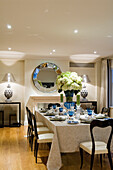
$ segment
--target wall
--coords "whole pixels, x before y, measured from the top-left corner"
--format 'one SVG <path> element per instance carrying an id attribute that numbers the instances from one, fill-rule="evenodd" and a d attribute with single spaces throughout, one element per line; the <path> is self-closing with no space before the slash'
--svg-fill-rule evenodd
<path id="1" fill-rule="evenodd" d="M 87 67 L 70 67 L 70 71 L 76 72 L 79 74 L 77 75 L 81 75 L 80 76 L 84 74 L 88 75 L 88 76 L 90 80 L 90 82 L 86 84 L 87 90 L 88 90 L 88 94 L 87 99 L 90 100 L 96 100 L 97 98 L 95 91 L 96 91 L 95 86 L 95 67 L 91 68 Z M 82 96 L 81 99 L 82 101 Z"/>
<path id="2" fill-rule="evenodd" d="M 60 60 L 61 61 L 55 60 L 32 60 L 28 59 L 30 60 L 25 60 L 25 106 L 29 98 L 29 96 L 33 95 L 31 96 L 39 95 L 37 96 L 47 95 L 45 96 L 52 95 L 60 95 L 57 92 L 57 91 L 53 93 L 44 93 L 39 91 L 34 85 L 32 81 L 32 74 L 35 68 L 36 67 L 40 64 L 46 62 L 50 62 L 54 63 L 60 67 L 61 71 L 66 72 L 64 71 L 69 70 L 69 63 L 68 61 Z"/>
<path id="3" fill-rule="evenodd" d="M 22 105 L 21 114 L 22 122 L 23 124 L 24 116 L 24 61 L 7 60 L 3 60 L 1 61 L 0 62 L 0 101 L 3 102 L 5 101 L 4 91 L 7 87 L 7 82 L 2 82 L 2 80 L 5 74 L 8 73 L 13 73 L 14 76 L 16 80 L 16 82 L 12 83 L 11 82 L 11 87 L 13 91 L 12 101 L 20 101 Z M 11 111 L 15 110 L 14 106 L 11 107 Z M 9 109 L 6 108 L 7 112 Z"/>
<path id="4" fill-rule="evenodd" d="M 69 67 L 69 61 L 67 60 L 58 60 L 52 59 L 54 60 L 47 59 L 49 60 L 33 59 L 28 59 L 24 61 L 17 61 L 17 62 L 13 60 L 6 60 L 0 61 L 0 99 L 1 101 L 5 101 L 5 97 L 3 93 L 7 86 L 7 83 L 2 82 L 3 76 L 6 74 L 4 73 L 10 72 L 14 74 L 16 81 L 16 82 L 11 84 L 13 91 L 14 95 L 13 93 L 12 101 L 21 101 L 22 105 L 22 123 L 23 121 L 23 120 L 27 120 L 26 118 L 26 114 L 24 114 L 26 105 L 30 96 L 44 96 L 42 95 L 49 96 L 59 96 L 59 93 L 56 92 L 52 93 L 43 93 L 38 90 L 34 85 L 32 81 L 32 74 L 35 68 L 36 67 L 40 64 L 44 62 L 50 62 L 54 63 L 60 67 L 61 71 L 66 72 L 64 71 L 68 71 L 68 70 L 77 72 L 80 75 L 84 74 L 88 74 L 88 75 L 91 81 L 88 85 L 87 83 L 87 88 L 89 93 L 87 98 L 89 99 L 87 100 L 97 100 L 98 104 L 99 103 L 100 81 L 100 69 L 101 65 L 100 62 L 98 62 L 96 63 L 94 68 L 73 67 Z"/>
<path id="5" fill-rule="evenodd" d="M 101 60 L 98 60 L 95 65 L 95 87 L 96 91 L 95 91 L 97 98 L 96 96 L 97 104 L 97 111 L 100 112 L 101 112 L 100 103 L 100 99 L 101 85 Z"/>
<path id="6" fill-rule="evenodd" d="M 88 75 L 88 76 L 90 80 L 90 82 L 86 84 L 88 92 L 87 100 L 88 98 L 88 100 L 97 101 L 97 112 L 100 112 L 100 95 L 101 79 L 101 60 L 97 60 L 94 66 L 95 67 L 90 68 L 92 67 L 70 67 L 70 71 L 74 71 L 78 73 L 78 75 L 82 75 L 84 74 Z M 82 97 L 81 98 L 82 100 Z"/>
<path id="7" fill-rule="evenodd" d="M 39 59 L 35 60 L 37 59 L 30 60 L 32 59 L 27 59 L 29 60 L 25 60 L 25 107 L 27 104 L 28 100 L 30 96 L 44 96 L 42 95 L 49 96 L 57 96 L 60 94 L 57 91 L 52 93 L 44 93 L 38 90 L 34 85 L 32 81 L 32 74 L 34 70 L 38 65 L 42 63 L 47 62 L 55 63 L 61 70 L 61 71 L 65 72 L 65 71 L 69 70 L 69 61 L 65 60 L 61 60 L 49 59 L 45 60 L 45 59 L 43 60 Z M 27 122 L 27 118 L 25 113 L 25 125 Z"/>

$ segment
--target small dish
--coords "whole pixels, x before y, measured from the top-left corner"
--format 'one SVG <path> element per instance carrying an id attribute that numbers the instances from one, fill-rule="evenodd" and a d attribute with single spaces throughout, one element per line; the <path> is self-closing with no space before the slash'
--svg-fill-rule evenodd
<path id="1" fill-rule="evenodd" d="M 95 116 L 96 119 L 100 119 L 105 118 L 105 114 L 102 114 L 100 113 Z"/>
<path id="2" fill-rule="evenodd" d="M 68 120 L 67 123 L 70 124 L 78 124 L 80 122 L 77 120 Z"/>
<path id="3" fill-rule="evenodd" d="M 49 119 L 52 121 L 65 121 L 66 119 L 66 117 L 62 117 L 57 115 L 58 116 L 52 117 Z"/>

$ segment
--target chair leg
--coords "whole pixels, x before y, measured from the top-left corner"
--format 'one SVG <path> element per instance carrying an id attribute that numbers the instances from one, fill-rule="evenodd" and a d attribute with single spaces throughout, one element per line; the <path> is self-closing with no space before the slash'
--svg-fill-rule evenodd
<path id="1" fill-rule="evenodd" d="M 92 170 L 94 158 L 94 152 L 91 156 L 91 161 L 90 170 Z"/>
<path id="2" fill-rule="evenodd" d="M 27 133 L 27 139 L 29 136 L 29 128 L 28 126 Z"/>
<path id="3" fill-rule="evenodd" d="M 110 151 L 108 151 L 108 157 L 111 169 L 112 170 L 113 168 L 112 164 L 112 160 Z"/>
<path id="4" fill-rule="evenodd" d="M 32 134 L 31 136 L 31 151 L 33 151 L 33 140 L 34 136 Z"/>
<path id="5" fill-rule="evenodd" d="M 103 155 L 105 159 L 105 154 L 103 154 Z"/>
<path id="6" fill-rule="evenodd" d="M 83 163 L 83 150 L 84 149 L 80 148 L 80 152 L 81 160 L 81 164 L 80 169 L 82 169 Z"/>
<path id="7" fill-rule="evenodd" d="M 47 143 L 47 144 L 49 148 L 50 151 L 51 148 L 51 143 Z"/>
<path id="8" fill-rule="evenodd" d="M 31 145 L 31 129 L 29 127 L 29 142 Z"/>
<path id="9" fill-rule="evenodd" d="M 34 155 L 36 158 L 36 148 L 37 140 L 35 140 L 34 149 Z"/>
<path id="10" fill-rule="evenodd" d="M 37 159 L 38 147 L 38 145 L 40 144 L 36 143 L 36 152 L 35 150 L 36 154 L 36 162 L 37 164 Z"/>
<path id="11" fill-rule="evenodd" d="M 100 158 L 101 168 L 102 166 L 102 154 L 100 154 Z"/>

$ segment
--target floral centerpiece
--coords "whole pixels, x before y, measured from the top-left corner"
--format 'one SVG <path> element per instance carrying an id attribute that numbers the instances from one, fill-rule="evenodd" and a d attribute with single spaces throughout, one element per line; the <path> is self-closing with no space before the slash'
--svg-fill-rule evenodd
<path id="1" fill-rule="evenodd" d="M 82 88 L 82 78 L 79 76 L 78 75 L 76 72 L 72 72 L 66 71 L 68 72 L 64 72 L 62 73 L 58 76 L 57 77 L 56 83 L 57 87 L 59 93 L 63 91 L 64 91 L 65 95 L 66 95 L 66 102 L 71 102 L 72 100 L 73 95 L 75 92 L 75 96 Z"/>

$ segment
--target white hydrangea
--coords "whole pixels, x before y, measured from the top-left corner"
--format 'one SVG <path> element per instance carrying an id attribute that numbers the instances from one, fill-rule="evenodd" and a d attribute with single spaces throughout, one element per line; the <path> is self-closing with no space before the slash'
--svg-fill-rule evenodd
<path id="1" fill-rule="evenodd" d="M 70 80 L 71 79 L 74 81 L 76 81 L 78 76 L 76 72 L 72 72 L 70 76 Z"/>
<path id="2" fill-rule="evenodd" d="M 60 73 L 62 74 L 58 76 L 56 81 L 57 87 L 57 88 L 61 93 L 61 91 L 72 90 L 81 90 L 82 88 L 82 78 L 79 76 L 78 75 L 76 72 L 67 72 L 63 73 Z"/>
<path id="3" fill-rule="evenodd" d="M 82 79 L 80 76 L 78 76 L 76 81 L 77 83 L 81 83 Z"/>

